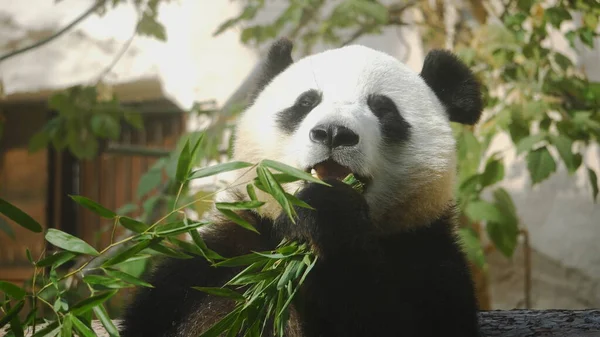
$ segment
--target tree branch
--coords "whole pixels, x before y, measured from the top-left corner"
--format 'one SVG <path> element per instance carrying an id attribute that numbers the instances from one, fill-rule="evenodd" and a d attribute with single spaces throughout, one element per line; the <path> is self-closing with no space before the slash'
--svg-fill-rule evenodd
<path id="1" fill-rule="evenodd" d="M 414 0 L 401 5 L 395 4 L 388 7 L 388 14 L 389 12 L 388 22 L 383 26 L 390 26 L 392 25 L 399 26 L 408 25 L 400 19 L 400 15 L 406 10 L 410 8 L 418 2 Z M 363 25 L 352 34 L 349 38 L 342 42 L 341 46 L 345 46 L 353 42 L 369 31 L 371 29 L 377 26 L 377 24 L 373 23 Z"/>
<path id="2" fill-rule="evenodd" d="M 46 44 L 57 38 L 75 26 L 86 18 L 94 12 L 108 0 L 99 0 L 94 4 L 86 11 L 69 24 L 50 36 L 35 43 L 26 47 L 10 52 L 4 55 L 0 56 L 0 62 L 28 51 L 37 48 Z"/>

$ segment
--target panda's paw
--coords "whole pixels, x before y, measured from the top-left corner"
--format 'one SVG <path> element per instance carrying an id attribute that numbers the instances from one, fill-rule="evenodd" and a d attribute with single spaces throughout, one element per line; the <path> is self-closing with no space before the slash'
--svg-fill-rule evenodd
<path id="1" fill-rule="evenodd" d="M 318 250 L 322 252 L 360 246 L 360 241 L 366 237 L 365 233 L 372 229 L 369 218 L 369 209 L 364 197 L 350 186 L 338 180 L 332 179 L 323 180 L 331 186 L 315 183 L 309 183 L 295 196 L 313 208 L 295 207 L 297 215 L 295 223 L 291 222 L 288 216 L 284 213 L 277 218 L 277 226 L 284 236 L 290 239 L 301 239 L 309 242 Z"/>

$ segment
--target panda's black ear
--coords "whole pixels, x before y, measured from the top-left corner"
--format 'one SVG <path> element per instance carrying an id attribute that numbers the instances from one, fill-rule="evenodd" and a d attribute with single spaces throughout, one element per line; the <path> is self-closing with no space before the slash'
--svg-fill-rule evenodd
<path id="1" fill-rule="evenodd" d="M 266 59 L 263 63 L 259 74 L 255 84 L 255 96 L 258 95 L 271 80 L 286 69 L 293 61 L 291 54 L 293 48 L 293 44 L 288 38 L 278 38 L 271 46 L 268 52 Z"/>
<path id="2" fill-rule="evenodd" d="M 446 109 L 451 121 L 471 125 L 476 124 L 480 117 L 483 107 L 483 103 L 479 83 L 469 68 L 457 57 L 449 51 L 441 50 L 432 50 L 427 55 L 420 75 L 433 90 Z"/>

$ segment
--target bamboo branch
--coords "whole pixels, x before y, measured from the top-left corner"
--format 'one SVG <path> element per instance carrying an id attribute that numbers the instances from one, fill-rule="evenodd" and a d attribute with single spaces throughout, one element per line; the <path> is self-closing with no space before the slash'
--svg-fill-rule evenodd
<path id="1" fill-rule="evenodd" d="M 41 40 L 26 47 L 19 49 L 15 50 L 4 55 L 0 56 L 0 62 L 4 61 L 10 58 L 26 52 L 33 49 L 40 47 L 52 41 L 71 29 L 82 21 L 94 12 L 108 0 L 99 0 L 73 21 L 55 33 L 46 38 Z"/>

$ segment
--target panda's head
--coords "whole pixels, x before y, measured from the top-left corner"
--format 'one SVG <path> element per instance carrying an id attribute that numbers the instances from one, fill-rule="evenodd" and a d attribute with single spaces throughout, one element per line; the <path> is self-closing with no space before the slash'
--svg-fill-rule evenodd
<path id="1" fill-rule="evenodd" d="M 351 172 L 366 185 L 364 194 L 375 222 L 401 228 L 427 223 L 447 211 L 451 204 L 455 171 L 455 142 L 450 125 L 450 121 L 468 124 L 476 123 L 483 108 L 478 83 L 468 68 L 449 52 L 432 50 L 426 57 L 421 74 L 416 73 L 391 56 L 362 46 L 349 46 L 320 53 L 293 62 L 291 55 L 292 43 L 282 38 L 271 47 L 259 83 L 260 89 L 251 105 L 239 119 L 236 133 L 234 159 L 256 163 L 263 159 L 272 159 L 324 177 L 334 177 L 342 179 Z M 270 198 L 263 211 L 266 216 L 275 217 L 282 211 Z M 283 186 L 291 193 L 298 190 L 300 182 Z"/>

